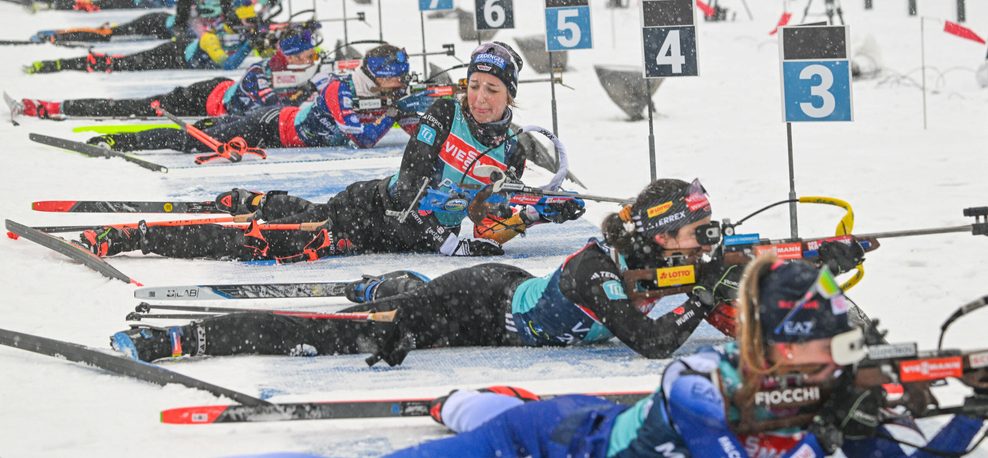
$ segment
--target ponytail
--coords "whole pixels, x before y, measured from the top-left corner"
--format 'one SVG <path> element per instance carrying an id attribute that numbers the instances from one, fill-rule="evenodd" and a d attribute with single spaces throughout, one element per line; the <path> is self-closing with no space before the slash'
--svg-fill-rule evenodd
<path id="1" fill-rule="evenodd" d="M 767 343 L 763 337 L 760 316 L 760 305 L 758 299 L 760 292 L 759 283 L 771 270 L 777 259 L 774 254 L 765 254 L 751 262 L 746 268 L 741 282 L 738 301 L 739 315 L 739 322 L 737 338 L 740 356 L 740 367 L 744 374 L 742 385 L 734 397 L 734 404 L 740 408 L 743 416 L 754 411 L 750 408 L 754 403 L 754 395 L 761 387 L 765 375 L 771 374 L 778 369 L 779 363 L 769 366 L 767 355 Z"/>

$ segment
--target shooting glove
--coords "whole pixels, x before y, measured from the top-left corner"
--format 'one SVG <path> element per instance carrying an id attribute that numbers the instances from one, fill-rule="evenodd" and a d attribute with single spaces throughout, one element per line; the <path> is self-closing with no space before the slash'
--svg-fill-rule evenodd
<path id="1" fill-rule="evenodd" d="M 822 406 L 819 418 L 823 422 L 834 426 L 847 438 L 861 438 L 873 436 L 880 425 L 880 417 L 881 395 L 879 387 L 865 388 L 854 386 L 853 382 L 846 381 L 838 386 L 831 394 L 829 400 Z"/>
<path id="2" fill-rule="evenodd" d="M 416 94 L 411 94 L 396 100 L 395 105 L 400 111 L 408 113 L 423 113 L 435 102 L 436 98 L 429 96 L 433 93 L 430 89 Z"/>
<path id="3" fill-rule="evenodd" d="M 580 199 L 574 199 L 561 202 L 547 203 L 549 204 L 535 206 L 529 205 L 524 207 L 520 215 L 523 221 L 528 227 L 543 222 L 551 222 L 559 224 L 580 218 L 586 211 L 584 202 Z"/>
<path id="4" fill-rule="evenodd" d="M 441 330 L 449 329 L 443 318 L 445 311 L 440 309 L 442 304 L 435 305 L 423 305 L 412 307 L 398 307 L 392 322 L 392 326 L 377 342 L 377 351 L 365 360 L 368 365 L 372 366 L 382 360 L 392 367 L 401 364 L 410 351 L 416 348 L 417 343 L 429 345 L 442 338 Z"/>
<path id="5" fill-rule="evenodd" d="M 734 304 L 736 299 L 740 281 L 743 270 L 743 266 L 736 265 L 726 266 L 718 260 L 701 265 L 699 279 L 693 290 L 694 295 L 697 299 L 707 310 L 705 320 L 727 336 L 734 337 L 736 332 L 737 318 L 737 310 Z"/>
<path id="6" fill-rule="evenodd" d="M 455 235 L 451 235 L 443 244 L 439 249 L 439 252 L 448 256 L 495 256 L 505 254 L 500 244 L 492 240 L 483 238 L 468 238 L 458 239 Z"/>
<path id="7" fill-rule="evenodd" d="M 834 274 L 838 274 L 850 271 L 859 264 L 864 261 L 864 251 L 862 247 L 855 239 L 851 239 L 851 243 L 847 244 L 837 241 L 833 241 L 823 242 L 818 250 L 818 255 L 821 263 L 827 266 Z"/>

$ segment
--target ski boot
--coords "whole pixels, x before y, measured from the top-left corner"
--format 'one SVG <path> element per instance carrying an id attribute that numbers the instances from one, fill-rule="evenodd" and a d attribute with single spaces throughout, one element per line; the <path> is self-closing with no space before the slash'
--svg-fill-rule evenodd
<path id="1" fill-rule="evenodd" d="M 111 347 L 116 351 L 122 353 L 132 359 L 139 361 L 151 362 L 158 359 L 170 357 L 179 357 L 183 355 L 182 338 L 184 333 L 183 327 L 177 326 L 165 328 L 152 327 L 144 325 L 134 326 L 128 330 L 115 333 L 110 338 Z"/>
<path id="2" fill-rule="evenodd" d="M 62 70 L 61 60 L 47 60 L 45 61 L 36 61 L 29 65 L 23 67 L 23 71 L 28 74 L 56 73 Z"/>
<path id="3" fill-rule="evenodd" d="M 30 38 L 30 41 L 36 43 L 54 43 L 57 34 L 57 30 L 44 30 L 38 32 Z"/>
<path id="4" fill-rule="evenodd" d="M 83 231 L 80 235 L 79 245 L 100 257 L 111 256 L 123 252 L 132 251 L 145 248 L 144 237 L 147 231 L 147 227 L 144 221 L 140 221 L 138 228 L 117 228 L 109 226 Z"/>
<path id="5" fill-rule="evenodd" d="M 40 100 L 22 99 L 20 103 L 22 108 L 21 113 L 26 116 L 35 117 L 42 119 L 56 119 L 61 117 L 61 102 L 49 102 Z"/>
<path id="6" fill-rule="evenodd" d="M 509 386 L 491 386 L 474 390 L 453 390 L 448 394 L 435 399 L 430 403 L 429 414 L 437 423 L 445 425 L 442 415 L 443 409 L 449 399 L 454 396 L 462 397 L 465 396 L 470 396 L 482 393 L 492 393 L 516 398 L 520 400 L 524 403 L 542 400 L 539 396 L 527 390 L 521 388 Z M 463 402 L 460 398 L 457 402 Z"/>
<path id="7" fill-rule="evenodd" d="M 262 204 L 265 194 L 238 188 L 234 188 L 229 192 L 225 192 L 218 195 L 215 200 L 215 205 L 217 210 L 235 215 L 247 214 L 254 213 Z"/>
<path id="8" fill-rule="evenodd" d="M 101 72 L 110 73 L 113 69 L 113 63 L 116 56 L 103 53 L 97 53 L 90 51 L 86 58 L 86 71 L 91 73 L 94 72 Z"/>
<path id="9" fill-rule="evenodd" d="M 380 276 L 363 275 L 361 280 L 350 283 L 345 290 L 345 295 L 350 302 L 364 303 L 397 295 L 417 288 L 429 282 L 429 278 L 416 272 L 403 270 L 387 273 Z"/>

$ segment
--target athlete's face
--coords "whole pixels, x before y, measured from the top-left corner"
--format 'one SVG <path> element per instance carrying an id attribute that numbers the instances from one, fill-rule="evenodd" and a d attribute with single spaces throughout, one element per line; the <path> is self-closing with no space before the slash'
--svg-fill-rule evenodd
<path id="1" fill-rule="evenodd" d="M 292 65 L 306 65 L 311 64 L 315 62 L 316 54 L 315 49 L 310 49 L 300 53 L 292 55 L 285 55 L 287 64 Z"/>
<path id="2" fill-rule="evenodd" d="M 403 88 L 406 85 L 401 77 L 385 77 L 387 78 L 376 77 L 375 80 L 376 83 L 379 88 L 386 91 L 391 91 Z"/>
<path id="3" fill-rule="evenodd" d="M 498 121 L 503 118 L 508 105 L 508 90 L 504 83 L 496 77 L 488 73 L 474 72 L 470 77 L 467 88 L 467 100 L 470 112 L 476 121 L 480 123 L 489 123 Z"/>
<path id="4" fill-rule="evenodd" d="M 680 228 L 674 237 L 668 234 L 664 233 L 656 235 L 655 240 L 657 244 L 664 248 L 665 252 L 679 252 L 697 250 L 704 252 L 710 252 L 713 248 L 708 245 L 700 245 L 696 237 L 696 228 L 711 223 L 711 218 L 707 217 Z"/>
<path id="5" fill-rule="evenodd" d="M 799 343 L 778 343 L 773 346 L 769 359 L 775 362 L 779 362 L 786 366 L 797 366 L 810 369 L 807 381 L 814 383 L 819 383 L 833 378 L 835 371 L 840 367 L 834 362 L 831 351 L 831 338 L 822 338 Z"/>

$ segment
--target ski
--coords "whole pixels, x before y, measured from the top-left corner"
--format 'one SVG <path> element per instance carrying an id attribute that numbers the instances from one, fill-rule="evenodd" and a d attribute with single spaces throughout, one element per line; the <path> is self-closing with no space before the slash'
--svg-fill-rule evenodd
<path id="1" fill-rule="evenodd" d="M 140 299 L 175 300 L 214 300 L 237 299 L 264 299 L 314 297 L 334 297 L 343 296 L 347 287 L 351 282 L 323 282 L 315 283 L 232 284 L 218 285 L 199 285 L 148 287 L 139 288 L 134 291 L 134 297 Z"/>
<path id="2" fill-rule="evenodd" d="M 35 142 L 83 154 L 92 157 L 117 157 L 136 164 L 149 170 L 167 173 L 168 169 L 161 165 L 150 162 L 130 154 L 118 152 L 88 144 L 30 132 L 29 139 Z"/>
<path id="3" fill-rule="evenodd" d="M 69 242 L 65 240 L 8 219 L 4 223 L 9 232 L 41 245 L 75 260 L 109 278 L 115 279 L 138 286 L 143 286 L 140 282 L 124 274 L 99 257 L 83 247 Z"/>
<path id="4" fill-rule="evenodd" d="M 134 133 L 154 129 L 168 128 L 173 129 L 179 129 L 180 127 L 173 123 L 157 123 L 153 124 L 121 124 L 91 125 L 79 126 L 72 129 L 73 133 L 84 132 L 94 132 L 100 134 Z M 137 120 L 146 120 L 150 118 L 134 118 L 126 118 L 126 119 Z M 66 117 L 65 119 L 82 119 L 84 118 Z"/>
<path id="5" fill-rule="evenodd" d="M 144 362 L 137 361 L 121 356 L 107 354 L 82 345 L 8 330 L 0 329 L 0 344 L 57 358 L 82 363 L 114 373 L 163 386 L 168 384 L 175 383 L 191 388 L 205 391 L 218 396 L 224 396 L 242 404 L 256 407 L 271 406 L 269 402 L 238 392 L 234 391 Z"/>
<path id="6" fill-rule="evenodd" d="M 10 116 L 10 122 L 15 126 L 20 126 L 19 122 L 17 121 L 17 117 L 23 114 L 24 108 L 23 104 L 21 102 L 14 99 L 7 93 L 4 91 L 2 95 L 5 102 L 8 107 Z"/>
<path id="7" fill-rule="evenodd" d="M 186 213 L 190 214 L 211 213 L 224 213 L 217 209 L 214 201 L 188 202 L 151 201 L 88 201 L 66 200 L 53 200 L 49 201 L 37 201 L 32 203 L 32 210 L 44 212 L 93 213 Z"/>
<path id="8" fill-rule="evenodd" d="M 161 422 L 169 424 L 200 424 L 335 419 L 414 417 L 428 416 L 430 405 L 434 398 L 413 398 L 407 399 L 339 401 L 288 403 L 275 404 L 266 406 L 224 405 L 184 407 L 165 410 L 161 412 Z M 632 404 L 653 393 L 648 391 L 635 392 L 593 393 L 587 394 L 622 404 Z M 563 395 L 545 395 L 541 399 L 549 399 Z"/>

